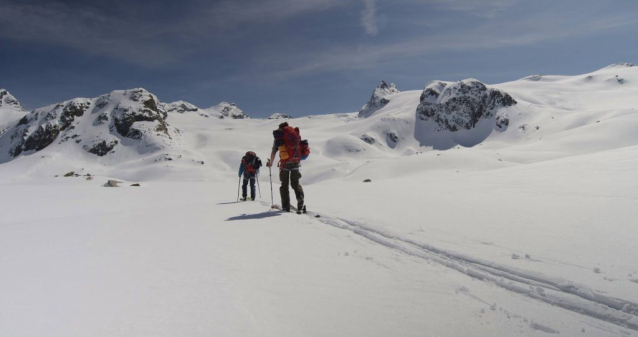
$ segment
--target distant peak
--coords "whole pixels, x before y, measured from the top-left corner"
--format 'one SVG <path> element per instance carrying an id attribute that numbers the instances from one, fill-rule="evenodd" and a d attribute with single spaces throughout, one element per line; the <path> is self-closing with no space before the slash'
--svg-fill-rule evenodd
<path id="1" fill-rule="evenodd" d="M 380 109 L 389 103 L 389 99 L 387 97 L 400 92 L 396 87 L 395 83 L 391 83 L 389 86 L 383 79 L 380 84 L 375 88 L 369 101 L 363 106 L 359 112 L 358 116 L 365 118 L 370 116 L 376 111 Z"/>
<path id="2" fill-rule="evenodd" d="M 388 84 L 388 83 L 383 80 L 382 80 L 380 84 L 376 87 L 379 89 L 381 89 L 385 91 L 390 91 L 388 92 L 396 93 L 393 91 L 400 92 L 396 89 L 396 85 L 393 83 Z"/>
<path id="3" fill-rule="evenodd" d="M 622 62 L 624 63 L 618 63 L 612 64 L 602 69 L 615 68 L 626 68 L 633 67 L 636 65 L 632 63 L 626 63 Z"/>
<path id="4" fill-rule="evenodd" d="M 289 115 L 282 113 L 274 113 L 267 118 L 269 119 L 292 119 L 293 117 Z"/>
<path id="5" fill-rule="evenodd" d="M 0 108 L 5 107 L 5 108 L 9 108 L 17 110 L 23 110 L 23 109 L 20 104 L 15 97 L 10 94 L 6 89 L 0 89 Z"/>
<path id="6" fill-rule="evenodd" d="M 520 80 L 534 81 L 538 81 L 542 80 L 543 76 L 539 74 L 534 74 L 536 75 L 531 75 L 523 78 Z"/>

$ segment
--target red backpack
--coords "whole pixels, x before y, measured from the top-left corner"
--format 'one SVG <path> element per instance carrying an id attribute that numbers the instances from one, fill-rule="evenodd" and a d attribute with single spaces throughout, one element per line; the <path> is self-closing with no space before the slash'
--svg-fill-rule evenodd
<path id="1" fill-rule="evenodd" d="M 286 126 L 281 129 L 275 130 L 273 133 L 275 140 L 277 146 L 280 154 L 280 162 L 283 164 L 289 162 L 299 162 L 302 156 L 301 153 L 301 140 L 300 136 L 298 132 L 298 127 L 296 130 L 289 126 Z"/>
<path id="2" fill-rule="evenodd" d="M 242 165 L 244 165 L 245 169 L 249 174 L 254 175 L 255 173 L 262 165 L 260 158 L 256 156 L 256 153 L 252 151 L 248 151 L 244 157 L 242 159 Z"/>
<path id="3" fill-rule="evenodd" d="M 301 156 L 301 160 L 305 160 L 309 155 L 310 153 L 308 140 L 301 140 L 300 145 Z M 300 137 L 300 132 L 298 127 L 295 127 L 295 131 Z"/>

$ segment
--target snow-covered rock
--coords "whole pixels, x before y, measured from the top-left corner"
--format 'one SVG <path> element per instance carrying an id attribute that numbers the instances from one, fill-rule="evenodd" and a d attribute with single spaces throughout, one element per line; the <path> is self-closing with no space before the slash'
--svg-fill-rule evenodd
<path id="1" fill-rule="evenodd" d="M 397 86 L 393 83 L 389 85 L 383 80 L 374 90 L 370 99 L 361 109 L 358 116 L 364 118 L 368 117 L 378 110 L 384 107 L 390 102 L 389 97 L 400 92 L 396 87 Z"/>
<path id="2" fill-rule="evenodd" d="M 13 96 L 5 89 L 0 89 L 0 109 L 6 109 L 17 110 L 22 111 L 23 109 L 17 99 Z"/>
<path id="3" fill-rule="evenodd" d="M 269 119 L 292 119 L 293 117 L 289 115 L 281 113 L 274 113 L 267 118 Z"/>
<path id="4" fill-rule="evenodd" d="M 0 161 L 7 161 L 22 154 L 28 154 L 42 150 L 55 143 L 60 144 L 71 143 L 89 153 L 99 156 L 104 156 L 115 151 L 117 147 L 135 148 L 136 152 L 143 153 L 170 147 L 172 143 L 172 136 L 177 132 L 166 123 L 166 115 L 159 110 L 157 97 L 144 89 L 136 89 L 115 91 L 92 99 L 78 98 L 38 109 L 27 114 L 0 136 Z"/>
<path id="5" fill-rule="evenodd" d="M 488 87 L 480 81 L 473 79 L 467 79 L 456 82 L 433 81 L 426 85 L 420 97 L 420 103 L 417 108 L 417 117 L 423 121 L 433 120 L 438 125 L 439 131 L 458 131 L 462 129 L 471 130 L 480 120 L 496 118 L 496 113 L 498 109 L 518 104 L 510 95 L 500 90 Z M 509 123 L 502 117 L 495 123 L 501 128 Z"/>
<path id="6" fill-rule="evenodd" d="M 612 64 L 602 69 L 619 68 L 630 68 L 635 66 L 636 65 L 632 63 L 620 62 L 622 63 L 618 63 Z"/>
<path id="7" fill-rule="evenodd" d="M 204 114 L 208 116 L 222 119 L 226 118 L 235 119 L 249 119 L 250 117 L 246 114 L 240 109 L 239 109 L 235 103 L 229 103 L 224 101 L 215 106 L 211 107 L 207 109 L 203 109 Z"/>
<path id="8" fill-rule="evenodd" d="M 0 135 L 7 131 L 8 126 L 24 116 L 25 112 L 20 104 L 17 99 L 13 96 L 5 89 L 0 89 Z"/>
<path id="9" fill-rule="evenodd" d="M 199 108 L 191 103 L 179 100 L 171 103 L 160 103 L 159 105 L 160 111 L 166 114 L 177 113 L 182 114 L 192 112 L 199 112 L 199 115 L 203 117 L 212 117 L 222 119 L 226 118 L 235 119 L 249 119 L 250 117 L 246 114 L 233 103 L 223 102 L 210 108 L 204 109 Z"/>
<path id="10" fill-rule="evenodd" d="M 181 100 L 176 102 L 168 103 L 163 103 L 165 102 L 160 103 L 160 109 L 167 113 L 178 113 L 195 112 L 199 110 L 198 107 L 190 103 Z"/>

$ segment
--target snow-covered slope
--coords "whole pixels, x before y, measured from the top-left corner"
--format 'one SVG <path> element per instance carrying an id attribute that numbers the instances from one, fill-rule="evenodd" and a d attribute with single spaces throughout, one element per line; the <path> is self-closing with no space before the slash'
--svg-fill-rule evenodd
<path id="1" fill-rule="evenodd" d="M 204 118 L 184 102 L 157 105 L 170 136 L 145 134 L 141 140 L 122 136 L 114 123 L 94 126 L 92 108 L 106 113 L 110 123 L 122 116 L 109 108 L 120 103 L 134 111 L 142 110 L 151 93 L 136 101 L 123 94 L 111 96 L 110 105 L 97 109 L 97 99 L 75 100 L 29 113 L 26 124 L 12 127 L 33 134 L 41 125 L 62 130 L 55 142 L 36 153 L 26 151 L 0 166 L 0 204 L 10 210 L 0 220 L 0 315 L 0 335 L 97 336 L 255 336 L 536 336 L 558 334 L 566 336 L 635 336 L 638 332 L 638 232 L 635 225 L 638 220 L 638 67 L 620 64 L 579 76 L 535 76 L 507 83 L 484 86 L 477 81 L 443 82 L 439 93 L 469 85 L 468 95 L 477 100 L 447 111 L 444 100 L 432 100 L 427 121 L 419 119 L 426 89 L 391 93 L 387 103 L 364 119 L 353 113 L 301 117 L 288 121 L 310 142 L 311 154 L 300 170 L 310 216 L 271 212 L 270 181 L 278 204 L 278 170 L 263 167 L 259 178 L 261 198 L 254 202 L 237 203 L 238 165 L 243 154 L 252 149 L 265 161 L 272 148 L 272 132 L 281 121 L 273 119 Z M 86 151 L 81 143 L 58 141 L 79 131 L 86 135 L 117 137 L 115 152 L 101 157 Z M 112 178 L 142 183 L 142 187 L 104 188 L 105 181 Z M 145 140 L 170 143 L 164 149 L 145 153 L 139 147 Z M 94 180 L 60 176 L 69 171 L 92 174 Z M 457 128 L 441 128 L 437 120 L 450 115 Z M 498 90 L 500 98 L 479 108 L 474 104 L 494 94 Z M 90 102 L 82 116 L 72 112 Z M 418 126 L 422 122 L 432 126 L 428 131 Z M 518 104 L 508 106 L 507 94 Z"/>

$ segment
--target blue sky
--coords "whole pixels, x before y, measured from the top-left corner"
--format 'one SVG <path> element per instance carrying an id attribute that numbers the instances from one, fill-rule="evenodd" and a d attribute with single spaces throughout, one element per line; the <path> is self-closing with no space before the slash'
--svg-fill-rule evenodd
<path id="1" fill-rule="evenodd" d="M 505 82 L 533 74 L 578 74 L 593 71 L 612 63 L 638 61 L 638 0 L 588 0 L 259 0 L 213 1 L 195 0 L 173 1 L 60 1 L 0 0 L 0 88 L 7 88 L 28 110 L 75 97 L 94 97 L 112 90 L 143 87 L 156 94 L 163 101 L 185 100 L 203 108 L 225 101 L 234 102 L 252 117 L 265 117 L 274 112 L 301 115 L 356 111 L 366 102 L 375 86 L 382 80 L 396 83 L 399 90 L 420 90 L 431 80 L 456 80 L 472 77 L 489 84 Z"/>

